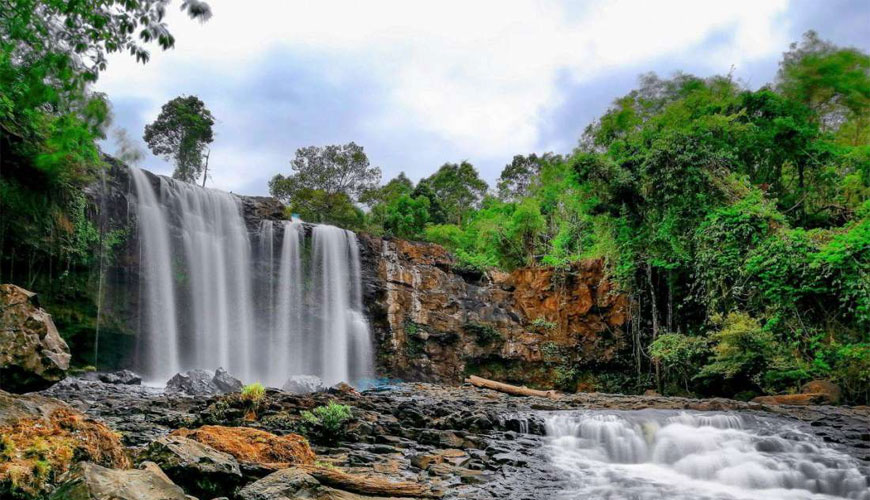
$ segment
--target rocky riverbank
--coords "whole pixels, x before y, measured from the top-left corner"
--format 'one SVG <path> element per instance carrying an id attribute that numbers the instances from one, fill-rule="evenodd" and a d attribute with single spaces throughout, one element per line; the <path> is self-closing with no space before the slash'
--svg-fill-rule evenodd
<path id="1" fill-rule="evenodd" d="M 793 407 L 746 403 L 723 399 L 694 399 L 651 396 L 626 396 L 591 393 L 564 395 L 557 399 L 518 397 L 476 387 L 410 383 L 359 392 L 345 385 L 314 394 L 294 395 L 270 388 L 254 406 L 235 393 L 203 397 L 167 393 L 159 389 L 70 378 L 41 393 L 63 401 L 117 431 L 134 464 L 157 462 L 173 480 L 201 498 L 219 497 L 268 499 L 289 481 L 313 481 L 321 488 L 343 492 L 339 498 L 377 497 L 373 482 L 397 483 L 415 496 L 435 496 L 449 498 L 486 498 L 537 499 L 552 498 L 565 488 L 566 478 L 551 466 L 546 452 L 545 417 L 556 411 L 605 409 L 614 410 L 663 409 L 773 416 L 786 424 L 797 425 L 859 460 L 864 474 L 870 476 L 870 410 L 866 407 Z M 236 458 L 246 439 L 260 442 L 264 436 L 292 436 L 305 430 L 303 413 L 332 402 L 349 406 L 353 416 L 346 428 L 334 436 L 310 435 L 314 457 L 294 465 L 292 460 L 278 465 Z M 181 465 L 154 451 L 155 444 L 170 434 L 187 446 L 173 453 L 184 458 Z M 218 490 L 192 486 L 183 479 L 202 472 L 197 456 L 210 464 L 223 463 L 222 467 L 205 475 Z M 219 437 L 203 443 L 189 444 L 197 435 L 178 429 L 194 429 L 214 425 Z M 231 430 L 239 427 L 264 432 L 257 438 Z"/>

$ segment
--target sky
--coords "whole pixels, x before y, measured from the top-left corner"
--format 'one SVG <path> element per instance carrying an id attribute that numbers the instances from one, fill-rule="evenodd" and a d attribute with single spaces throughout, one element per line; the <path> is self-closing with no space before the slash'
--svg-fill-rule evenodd
<path id="1" fill-rule="evenodd" d="M 471 161 L 491 187 L 514 154 L 572 151 L 584 128 L 607 109 L 614 99 L 635 88 L 640 74 L 653 71 L 664 77 L 682 70 L 702 77 L 730 72 L 754 89 L 774 79 L 781 54 L 809 28 L 835 43 L 870 51 L 870 0 L 591 1 L 376 1 L 209 0 L 214 16 L 205 24 L 186 18 L 178 1 L 171 3 L 166 22 L 176 39 L 175 49 L 164 52 L 152 46 L 150 63 L 142 66 L 125 53 L 112 55 L 96 86 L 113 104 L 114 126 L 125 130 L 144 152 L 148 150 L 141 138 L 145 125 L 155 120 L 165 102 L 179 95 L 199 95 L 216 118 L 215 140 L 211 147 L 208 186 L 247 195 L 268 195 L 268 180 L 277 173 L 291 174 L 290 161 L 298 147 L 355 142 L 363 146 L 372 164 L 382 168 L 384 183 L 403 171 L 414 181 L 429 175 L 446 162 Z M 173 165 L 148 153 L 138 166 L 169 175 Z M 110 154 L 118 147 L 108 139 L 103 149 Z"/>

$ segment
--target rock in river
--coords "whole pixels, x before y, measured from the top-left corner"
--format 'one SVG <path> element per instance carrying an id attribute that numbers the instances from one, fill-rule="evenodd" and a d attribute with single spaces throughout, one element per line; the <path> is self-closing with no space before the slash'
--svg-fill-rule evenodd
<path id="1" fill-rule="evenodd" d="M 311 375 L 294 375 L 289 378 L 282 387 L 282 391 L 292 394 L 296 394 L 300 395 L 323 391 L 324 387 L 322 380 L 319 377 Z"/>
<path id="2" fill-rule="evenodd" d="M 35 293 L 11 284 L 2 284 L 0 288 L 0 389 L 18 393 L 33 391 L 46 388 L 64 378 L 69 367 L 70 355 L 69 347 L 60 336 L 49 314 L 39 306 Z"/>
<path id="3" fill-rule="evenodd" d="M 218 368 L 216 372 L 200 369 L 195 369 L 176 374 L 167 383 L 166 388 L 166 392 L 170 394 L 186 394 L 192 396 L 206 396 L 240 391 L 243 386 L 241 382 L 222 368 Z"/>

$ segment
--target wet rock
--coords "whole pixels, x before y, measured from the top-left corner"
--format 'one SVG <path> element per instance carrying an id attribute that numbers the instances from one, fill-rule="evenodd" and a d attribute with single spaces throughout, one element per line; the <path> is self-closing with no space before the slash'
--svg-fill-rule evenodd
<path id="1" fill-rule="evenodd" d="M 216 372 L 200 369 L 189 370 L 185 372 L 176 374 L 167 382 L 165 391 L 170 394 L 184 394 L 192 396 L 207 396 L 240 391 L 243 386 L 240 380 L 233 377 L 222 368 L 218 368 Z"/>
<path id="2" fill-rule="evenodd" d="M 15 285 L 3 284 L 0 288 L 0 389 L 12 392 L 20 393 L 44 389 L 63 379 L 69 367 L 70 355 L 69 348 L 58 332 L 50 315 L 44 310 L 40 308 L 35 294 Z"/>
<path id="3" fill-rule="evenodd" d="M 300 395 L 318 392 L 324 390 L 323 382 L 319 377 L 311 375 L 294 375 L 289 378 L 282 387 L 282 390 L 291 394 L 298 394 Z"/>
<path id="4" fill-rule="evenodd" d="M 174 484 L 156 465 L 148 466 L 142 470 L 119 470 L 111 469 L 87 462 L 81 462 L 66 474 L 62 483 L 50 496 L 50 500 L 188 500 L 189 498 L 180 487 Z"/>
<path id="5" fill-rule="evenodd" d="M 242 391 L 243 385 L 241 381 L 228 373 L 227 371 L 222 368 L 218 368 L 216 371 L 212 380 L 213 385 L 217 388 L 218 392 L 223 394 Z"/>
<path id="6" fill-rule="evenodd" d="M 232 455 L 220 451 L 191 439 L 176 435 L 163 437 L 151 443 L 143 454 L 143 458 L 155 462 L 175 482 L 194 495 L 206 498 L 212 498 L 233 490 L 242 483 L 243 477 L 238 463 Z"/>
<path id="7" fill-rule="evenodd" d="M 118 370 L 120 371 L 108 372 L 88 372 L 80 377 L 85 380 L 102 382 L 107 384 L 126 385 L 141 385 L 142 379 L 139 375 L 129 370 Z"/>

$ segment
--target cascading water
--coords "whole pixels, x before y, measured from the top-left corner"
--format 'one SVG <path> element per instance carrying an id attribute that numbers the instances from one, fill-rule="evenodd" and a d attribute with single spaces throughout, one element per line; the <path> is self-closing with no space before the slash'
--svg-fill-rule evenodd
<path id="1" fill-rule="evenodd" d="M 550 456 L 554 465 L 568 475 L 570 486 L 562 498 L 593 499 L 816 499 L 844 498 L 870 500 L 870 484 L 854 459 L 832 447 L 789 421 L 748 415 L 643 410 L 631 412 L 605 412 L 559 413 L 548 416 L 546 422 Z"/>
<path id="2" fill-rule="evenodd" d="M 234 195 L 160 177 L 157 191 L 146 173 L 132 168 L 139 224 L 141 293 L 139 368 L 152 382 L 163 382 L 181 369 L 223 367 L 244 380 L 279 386 L 292 374 L 318 374 L 328 385 L 342 381 L 352 382 L 373 375 L 369 329 L 362 312 L 358 249 L 355 233 L 329 226 L 314 226 L 309 240 L 302 222 L 265 220 L 249 232 L 243 216 L 240 199 Z"/>

